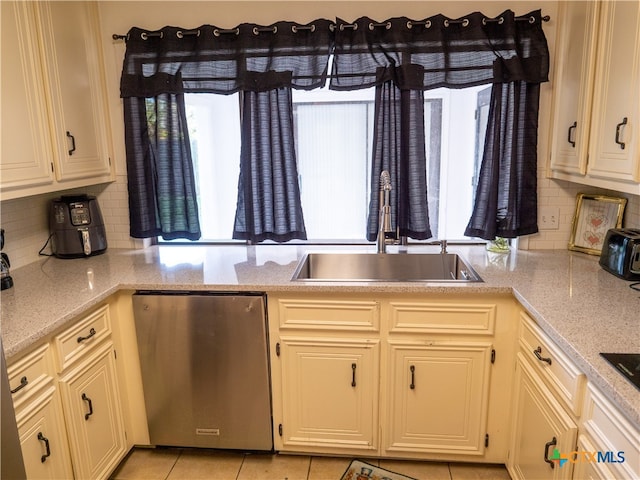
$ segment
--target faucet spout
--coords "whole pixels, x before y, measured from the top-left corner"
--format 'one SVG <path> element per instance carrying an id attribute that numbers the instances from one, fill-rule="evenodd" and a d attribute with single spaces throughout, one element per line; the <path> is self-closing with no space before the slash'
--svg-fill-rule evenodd
<path id="1" fill-rule="evenodd" d="M 380 176 L 380 200 L 379 221 L 379 225 L 377 237 L 377 253 L 386 253 L 386 245 L 394 240 L 388 238 L 387 234 L 392 232 L 391 223 L 390 194 L 391 188 L 390 173 L 385 169 Z"/>

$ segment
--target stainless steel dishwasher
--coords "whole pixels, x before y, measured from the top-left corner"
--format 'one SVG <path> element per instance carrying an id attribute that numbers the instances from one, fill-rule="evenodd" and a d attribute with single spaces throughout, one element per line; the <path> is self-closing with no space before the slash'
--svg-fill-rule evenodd
<path id="1" fill-rule="evenodd" d="M 133 296 L 134 314 L 150 440 L 153 445 L 216 448 L 267 451 L 273 449 L 270 385 L 267 348 L 266 298 L 263 294 L 148 291 L 138 291 Z"/>

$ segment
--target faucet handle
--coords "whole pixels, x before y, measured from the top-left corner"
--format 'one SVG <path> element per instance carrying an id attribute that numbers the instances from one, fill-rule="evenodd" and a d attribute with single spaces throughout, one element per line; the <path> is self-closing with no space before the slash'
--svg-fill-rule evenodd
<path id="1" fill-rule="evenodd" d="M 439 241 L 441 249 L 440 250 L 440 254 L 447 254 L 447 240 L 442 239 L 442 240 Z"/>

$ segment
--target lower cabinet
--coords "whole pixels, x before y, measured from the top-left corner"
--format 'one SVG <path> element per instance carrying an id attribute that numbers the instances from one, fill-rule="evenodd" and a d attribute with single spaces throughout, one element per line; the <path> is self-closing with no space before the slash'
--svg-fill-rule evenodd
<path id="1" fill-rule="evenodd" d="M 589 383 L 586 392 L 584 407 L 584 414 L 581 419 L 580 432 L 580 440 L 585 446 L 577 449 L 580 456 L 576 462 L 576 471 L 588 473 L 582 477 L 576 474 L 573 478 L 594 478 L 636 479 L 640 478 L 640 428 L 625 417 L 611 401 L 607 399 L 595 385 Z"/>
<path id="2" fill-rule="evenodd" d="M 59 393 L 54 386 L 46 388 L 30 402 L 16 412 L 16 418 L 27 479 L 41 479 L 56 480 L 73 478 L 73 473 L 67 445 L 67 438 Z"/>
<path id="3" fill-rule="evenodd" d="M 84 315 L 62 332 L 36 346 L 29 352 L 9 364 L 7 368 L 27 479 L 107 479 L 126 454 L 128 448 L 117 375 L 109 305 L 105 304 Z"/>
<path id="4" fill-rule="evenodd" d="M 497 463 L 505 461 L 508 438 L 508 413 L 515 349 L 512 345 L 515 331 L 510 331 L 514 306 L 511 299 L 451 295 L 424 297 L 393 295 L 289 295 L 285 297 L 271 295 L 268 301 L 272 363 L 275 448 L 281 452 L 381 456 L 392 458 L 475 461 Z M 498 371 L 494 363 L 496 330 L 501 332 Z M 492 449 L 487 449 L 490 434 L 494 436 Z"/>
<path id="5" fill-rule="evenodd" d="M 552 479 L 572 479 L 573 462 L 568 461 L 568 455 L 575 450 L 577 431 L 577 425 L 555 398 L 542 379 L 533 369 L 523 355 L 519 352 L 516 369 L 513 426 L 511 449 L 507 466 L 512 479 L 533 479 L 537 480 Z"/>
<path id="6" fill-rule="evenodd" d="M 464 343 L 446 342 L 432 345 L 390 344 L 388 397 L 389 401 L 388 412 L 386 452 L 412 452 L 460 454 L 483 454 L 485 442 L 492 344 L 486 342 Z"/>
<path id="7" fill-rule="evenodd" d="M 94 479 L 107 478 L 119 462 L 126 452 L 123 418 L 117 386 L 113 344 L 108 342 L 75 368 L 60 378 L 60 385 L 65 413 L 67 418 L 72 456 L 77 478 L 89 478 Z"/>
<path id="8" fill-rule="evenodd" d="M 378 387 L 379 342 L 375 340 L 339 339 L 300 339 L 284 337 L 280 341 L 281 355 L 287 360 L 282 366 L 282 386 L 283 418 L 279 429 L 282 433 L 282 442 L 286 448 L 313 451 L 324 448 L 349 449 L 359 450 L 364 454 L 377 451 L 378 423 L 377 419 L 378 405 L 377 399 Z"/>

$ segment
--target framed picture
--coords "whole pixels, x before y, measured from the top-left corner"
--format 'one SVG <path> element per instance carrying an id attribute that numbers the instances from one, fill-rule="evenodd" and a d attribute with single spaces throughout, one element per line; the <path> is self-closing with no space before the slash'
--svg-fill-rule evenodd
<path id="1" fill-rule="evenodd" d="M 598 195 L 592 195 L 579 193 L 577 197 L 576 209 L 573 220 L 571 234 L 568 249 L 595 255 L 600 255 L 607 231 L 612 228 L 620 228 L 627 199 Z"/>

